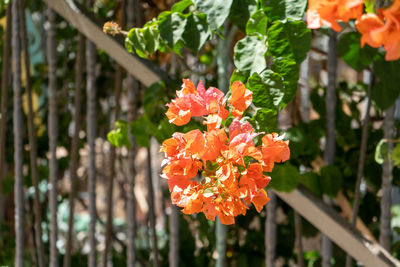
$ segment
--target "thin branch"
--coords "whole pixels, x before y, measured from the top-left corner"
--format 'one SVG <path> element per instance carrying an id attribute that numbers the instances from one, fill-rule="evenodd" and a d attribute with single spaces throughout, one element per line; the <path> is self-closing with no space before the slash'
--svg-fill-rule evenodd
<path id="1" fill-rule="evenodd" d="M 329 40 L 329 46 L 327 63 L 328 73 L 328 86 L 327 86 L 325 102 L 326 106 L 326 117 L 327 121 L 326 126 L 326 142 L 325 147 L 324 158 L 325 164 L 329 165 L 334 163 L 336 144 L 336 129 L 335 125 L 336 115 L 335 117 L 336 109 L 336 92 L 337 66 L 338 62 L 337 55 L 337 34 L 331 30 Z M 327 236 L 323 235 L 322 238 L 322 267 L 328 267 L 332 265 L 330 261 L 332 256 L 333 246 L 331 241 Z M 331 201 L 328 196 L 324 195 L 324 201 L 329 204 Z"/>
<path id="2" fill-rule="evenodd" d="M 147 150 L 148 155 L 147 166 L 148 189 L 149 216 L 150 224 L 150 226 L 152 231 L 153 247 L 154 266 L 156 267 L 160 266 L 159 259 L 158 245 L 156 227 L 155 207 L 154 198 L 154 192 L 152 176 L 151 160 L 152 160 L 151 154 L 150 147 L 148 147 Z"/>
<path id="3" fill-rule="evenodd" d="M 96 267 L 96 241 L 95 234 L 96 212 L 96 157 L 95 144 L 97 123 L 96 106 L 95 63 L 96 65 L 96 46 L 90 41 L 86 39 L 86 61 L 87 81 L 86 85 L 87 101 L 87 135 L 89 147 L 89 156 L 88 179 L 89 203 L 89 213 L 90 217 L 89 230 L 89 242 L 90 250 L 88 260 L 88 267 Z"/>
<path id="4" fill-rule="evenodd" d="M 74 229 L 74 221 L 75 201 L 77 186 L 77 170 L 79 163 L 79 133 L 82 127 L 82 122 L 81 124 L 82 116 L 82 102 L 82 74 L 84 71 L 84 69 L 85 37 L 80 33 L 78 36 L 78 47 L 75 65 L 75 90 L 74 107 L 75 111 L 74 116 L 74 132 L 71 143 L 71 157 L 69 169 L 71 185 L 69 197 L 69 207 L 68 228 L 66 246 L 66 252 L 64 258 L 64 267 L 70 267 L 71 263 L 71 255 L 73 250 L 73 246 L 72 242 Z"/>
<path id="5" fill-rule="evenodd" d="M 26 92 L 28 101 L 28 129 L 30 148 L 30 161 L 33 185 L 35 190 L 34 197 L 34 201 L 33 205 L 35 222 L 35 239 L 37 250 L 39 267 L 43 267 L 46 266 L 43 242 L 42 239 L 42 211 L 39 194 L 40 194 L 38 183 L 39 183 L 39 175 L 37 163 L 37 146 L 36 133 L 34 123 L 34 115 L 32 99 L 31 74 L 30 71 L 30 57 L 28 47 L 28 43 L 26 26 L 25 9 L 25 5 L 24 1 L 21 1 L 20 13 L 21 29 L 21 35 L 22 51 L 24 55 L 25 74 L 26 78 Z"/>
<path id="6" fill-rule="evenodd" d="M 358 214 L 360 198 L 360 186 L 364 171 L 365 161 L 366 157 L 367 145 L 369 129 L 370 118 L 371 98 L 371 90 L 375 83 L 374 73 L 370 72 L 371 78 L 370 83 L 368 87 L 367 98 L 367 103 L 366 112 L 362 129 L 362 133 L 360 151 L 358 166 L 356 181 L 355 191 L 355 195 L 353 207 L 353 211 L 351 224 L 355 227 L 356 225 Z M 346 261 L 346 267 L 351 267 L 351 258 L 349 254 L 347 254 Z"/>
<path id="7" fill-rule="evenodd" d="M 107 218 L 106 225 L 105 244 L 105 248 L 102 265 L 106 267 L 109 253 L 112 248 L 111 231 L 112 233 L 113 197 L 114 181 L 115 171 L 116 151 L 116 147 L 112 145 L 110 155 L 110 170 L 108 178 L 107 194 L 106 207 L 106 214 Z M 118 120 L 120 112 L 120 102 L 122 87 L 123 70 L 121 66 L 117 65 L 116 69 L 115 80 L 115 103 L 114 116 L 111 123 L 112 125 Z M 122 11 L 122 22 L 120 26 L 125 27 L 126 15 L 125 9 L 126 1 L 123 1 Z"/>
<path id="8" fill-rule="evenodd" d="M 49 68 L 49 80 L 48 84 L 49 90 L 49 111 L 48 115 L 49 133 L 49 145 L 50 151 L 49 170 L 49 182 L 51 186 L 49 191 L 50 211 L 50 222 L 51 226 L 50 231 L 50 266 L 54 267 L 58 267 L 58 259 L 57 242 L 58 238 L 57 213 L 57 174 L 58 170 L 56 153 L 57 147 L 58 126 L 57 111 L 57 81 L 56 70 L 57 66 L 56 49 L 56 13 L 50 8 L 47 9 L 48 14 L 49 26 L 47 40 L 47 57 Z"/>
<path id="9" fill-rule="evenodd" d="M 276 214 L 277 198 L 274 192 L 270 191 L 268 193 L 270 200 L 266 208 L 267 215 L 265 225 L 265 244 L 266 252 L 265 267 L 273 267 L 275 260 L 277 235 L 276 232 L 277 228 L 276 221 Z"/>
<path id="10" fill-rule="evenodd" d="M 127 199 L 126 209 L 127 219 L 127 236 L 128 240 L 127 245 L 127 267 L 135 267 L 137 260 L 135 248 L 136 230 L 136 200 L 134 192 L 136 173 L 135 165 L 136 151 L 136 145 L 134 136 L 130 133 L 129 138 L 132 145 L 128 152 L 129 172 L 127 180 L 127 193 L 126 191 Z M 128 109 L 128 121 L 133 122 L 137 116 L 137 101 L 139 85 L 132 75 L 128 75 L 127 79 Z M 127 26 L 132 27 L 141 23 L 141 14 L 139 0 L 127 0 Z"/>
<path id="11" fill-rule="evenodd" d="M 0 214 L 0 223 L 4 219 L 3 216 L 3 207 L 4 207 L 2 190 L 3 192 L 3 178 L 5 167 L 6 133 L 7 127 L 8 107 L 9 99 L 8 95 L 9 87 L 10 65 L 10 61 L 11 35 L 12 19 L 11 4 L 8 4 L 6 13 L 7 21 L 5 36 L 5 42 L 3 48 L 2 78 L 1 89 L 1 106 L 0 129 L 0 211 L 2 214 Z"/>
<path id="12" fill-rule="evenodd" d="M 391 197 L 392 191 L 392 181 L 393 177 L 392 173 L 393 165 L 390 159 L 386 158 L 383 163 L 382 170 L 382 190 L 383 192 L 381 202 L 381 214 L 380 235 L 379 239 L 380 243 L 386 250 L 390 252 L 391 244 L 391 237 L 390 239 L 391 231 L 390 223 L 391 219 L 391 211 L 392 201 Z M 386 113 L 383 126 L 384 130 L 384 139 L 393 139 L 394 131 L 394 105 L 386 110 Z M 388 143 L 388 154 L 390 154 L 393 148 L 393 143 Z"/>
<path id="13" fill-rule="evenodd" d="M 303 249 L 302 238 L 302 220 L 300 214 L 295 211 L 294 212 L 295 232 L 296 239 L 297 245 L 297 266 L 300 267 L 304 267 Z"/>
<path id="14" fill-rule="evenodd" d="M 15 262 L 16 267 L 24 267 L 24 238 L 25 234 L 24 227 L 24 204 L 23 165 L 23 134 L 22 111 L 22 103 L 21 72 L 21 53 L 20 30 L 19 7 L 20 1 L 14 0 L 12 3 L 12 43 L 13 51 L 12 56 L 13 62 L 12 66 L 13 70 L 13 88 L 14 92 L 13 101 L 13 121 L 14 143 L 14 177 L 15 181 L 14 190 L 15 212 L 15 228 L 16 236 L 15 241 L 16 245 Z"/>

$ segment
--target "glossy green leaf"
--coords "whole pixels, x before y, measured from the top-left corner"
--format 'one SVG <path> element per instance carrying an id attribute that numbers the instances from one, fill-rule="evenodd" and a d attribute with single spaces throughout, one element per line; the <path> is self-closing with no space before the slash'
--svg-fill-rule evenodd
<path id="1" fill-rule="evenodd" d="M 399 166 L 400 164 L 400 144 L 398 143 L 397 143 L 393 150 L 391 154 L 391 159 L 393 163 L 395 166 Z"/>
<path id="2" fill-rule="evenodd" d="M 130 126 L 131 133 L 135 136 L 135 140 L 138 145 L 144 147 L 148 147 L 149 145 L 149 125 L 148 120 L 144 117 L 146 116 L 140 116 L 136 121 L 132 122 Z"/>
<path id="3" fill-rule="evenodd" d="M 164 82 L 160 82 L 152 85 L 145 90 L 144 94 L 143 105 L 146 113 L 151 122 L 156 123 L 162 120 L 165 116 L 166 108 L 165 103 L 169 103 L 166 86 Z"/>
<path id="4" fill-rule="evenodd" d="M 207 20 L 210 26 L 213 30 L 220 28 L 225 22 L 229 15 L 230 10 L 233 0 L 194 0 L 194 3 L 196 7 L 201 13 L 205 13 L 207 16 Z"/>
<path id="5" fill-rule="evenodd" d="M 172 49 L 176 53 L 180 54 L 181 43 L 183 42 L 183 35 L 185 31 L 187 20 L 188 15 L 184 15 L 180 13 L 165 12 L 159 16 L 158 29 L 159 27 L 160 34 L 166 45 Z"/>
<path id="6" fill-rule="evenodd" d="M 229 17 L 230 22 L 238 27 L 242 32 L 246 32 L 246 25 L 252 13 L 253 14 L 256 10 L 256 0 L 234 0 L 231 7 Z"/>
<path id="7" fill-rule="evenodd" d="M 267 133 L 276 132 L 277 130 L 277 110 L 275 109 L 262 108 L 262 109 L 257 110 L 256 114 L 250 119 L 250 123 L 254 126 L 256 131 L 259 132 L 263 132 Z"/>
<path id="8" fill-rule="evenodd" d="M 246 36 L 246 37 L 237 42 L 234 48 L 234 64 L 240 71 L 246 75 L 250 75 L 254 73 L 259 73 L 265 69 L 266 65 L 265 54 L 267 50 L 266 42 L 265 38 L 260 38 L 257 36 Z"/>
<path id="9" fill-rule="evenodd" d="M 388 157 L 388 147 L 387 143 L 383 138 L 382 141 L 381 139 L 376 147 L 375 152 L 375 161 L 379 164 L 383 164 L 384 160 Z"/>
<path id="10" fill-rule="evenodd" d="M 301 175 L 300 176 L 300 182 L 316 195 L 319 196 L 321 196 L 321 189 L 320 178 L 316 173 L 312 172 L 308 172 Z"/>
<path id="11" fill-rule="evenodd" d="M 365 0 L 365 9 L 366 13 L 375 13 L 374 5 L 375 5 L 376 0 Z"/>
<path id="12" fill-rule="evenodd" d="M 268 186 L 269 187 L 276 189 L 277 191 L 290 192 L 296 188 L 298 184 L 300 177 L 300 176 L 296 167 L 295 167 L 289 163 L 286 163 L 282 164 L 276 164 L 271 174 L 271 180 Z"/>
<path id="13" fill-rule="evenodd" d="M 296 94 L 298 87 L 299 74 L 300 70 L 300 65 L 293 60 L 285 58 L 277 58 L 271 68 L 273 71 L 279 73 L 283 77 L 285 88 L 285 95 L 283 99 L 281 104 L 280 109 L 282 109 L 293 99 Z"/>
<path id="14" fill-rule="evenodd" d="M 236 81 L 240 81 L 245 84 L 246 84 L 248 77 L 245 73 L 241 72 L 239 69 L 235 69 L 232 74 L 231 78 L 230 79 L 230 84 L 231 84 Z"/>
<path id="15" fill-rule="evenodd" d="M 257 10 L 256 12 L 252 14 L 248 21 L 246 25 L 246 34 L 251 34 L 258 33 L 262 35 L 266 35 L 267 28 L 267 24 L 268 20 L 266 15 L 265 14 L 262 10 Z"/>
<path id="16" fill-rule="evenodd" d="M 307 0 L 260 0 L 261 6 L 267 15 L 270 21 L 283 20 L 285 19 L 302 20 L 304 15 L 307 4 Z"/>
<path id="17" fill-rule="evenodd" d="M 276 58 L 284 58 L 288 60 L 294 60 L 298 65 L 306 58 L 307 54 L 311 47 L 311 31 L 307 27 L 306 23 L 299 21 L 285 20 L 287 21 L 277 21 L 269 28 L 268 35 L 268 45 L 269 53 Z"/>
<path id="18" fill-rule="evenodd" d="M 285 90 L 282 78 L 279 74 L 274 72 L 271 70 L 266 70 L 259 75 L 255 73 L 249 78 L 248 83 L 249 90 L 253 91 L 253 102 L 255 106 L 269 109 L 276 110 L 280 104 L 285 94 Z"/>
<path id="19" fill-rule="evenodd" d="M 109 141 L 113 146 L 120 147 L 126 146 L 127 147 L 131 147 L 131 143 L 129 137 L 128 123 L 125 121 L 120 120 L 115 123 L 115 128 L 108 133 L 107 137 Z"/>
<path id="20" fill-rule="evenodd" d="M 343 183 L 343 178 L 339 168 L 333 165 L 328 165 L 321 168 L 321 185 L 323 193 L 331 197 L 335 197 L 341 188 Z"/>
<path id="21" fill-rule="evenodd" d="M 199 13 L 201 14 L 191 14 L 188 16 L 185 31 L 182 35 L 185 46 L 195 52 L 199 51 L 204 44 L 211 36 L 211 31 L 207 22 L 205 14 Z"/>
<path id="22" fill-rule="evenodd" d="M 400 67 L 400 60 L 394 61 L 386 61 L 382 54 L 374 63 L 373 68 L 375 73 L 379 79 L 377 84 L 372 88 L 371 98 L 374 102 L 380 109 L 384 110 L 392 106 L 400 94 L 400 77 L 399 73 Z"/>
<path id="23" fill-rule="evenodd" d="M 361 49 L 360 41 L 361 35 L 357 32 L 349 32 L 341 35 L 338 44 L 338 50 L 339 54 L 344 61 L 350 66 L 354 69 L 359 72 L 368 67 L 372 62 L 378 50 L 366 45 Z"/>
<path id="24" fill-rule="evenodd" d="M 156 25 L 147 27 L 143 28 L 133 28 L 129 31 L 128 35 L 125 40 L 125 45 L 128 51 L 132 53 L 134 50 L 138 56 L 145 58 L 152 55 L 159 47 L 159 33 Z"/>
<path id="25" fill-rule="evenodd" d="M 171 12 L 177 12 L 181 13 L 185 11 L 189 6 L 193 5 L 193 4 L 192 0 L 183 0 L 174 4 L 171 9 Z"/>

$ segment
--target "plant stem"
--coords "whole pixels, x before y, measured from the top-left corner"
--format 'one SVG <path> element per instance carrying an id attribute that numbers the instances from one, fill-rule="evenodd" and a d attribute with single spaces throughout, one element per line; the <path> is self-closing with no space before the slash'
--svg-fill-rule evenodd
<path id="1" fill-rule="evenodd" d="M 15 230 L 16 234 L 15 241 L 16 246 L 15 259 L 15 267 L 24 267 L 24 204 L 23 165 L 23 134 L 22 111 L 22 105 L 21 70 L 21 60 L 20 58 L 21 54 L 20 29 L 19 10 L 20 0 L 14 0 L 12 3 L 12 43 L 13 51 L 12 55 L 13 81 L 13 89 L 14 93 L 13 100 L 13 121 L 14 143 L 14 177 L 15 181 L 14 190 L 15 212 Z"/>
<path id="2" fill-rule="evenodd" d="M 149 213 L 150 226 L 152 233 L 153 244 L 153 248 L 154 266 L 156 267 L 160 266 L 159 261 L 158 243 L 157 239 L 156 224 L 155 209 L 154 196 L 154 192 L 152 175 L 151 160 L 152 160 L 150 148 L 149 146 L 147 149 L 148 156 L 147 165 L 148 193 Z"/>
<path id="3" fill-rule="evenodd" d="M 28 131 L 30 147 L 30 162 L 32 177 L 32 182 L 35 190 L 33 208 L 34 212 L 35 240 L 37 249 L 38 261 L 39 267 L 43 267 L 46 265 L 45 260 L 44 248 L 42 238 L 42 210 L 40 202 L 39 178 L 39 175 L 37 163 L 37 146 L 36 133 L 34 123 L 34 115 L 32 99 L 31 74 L 30 71 L 30 59 L 28 47 L 28 43 L 26 26 L 25 9 L 24 1 L 22 1 L 20 8 L 21 36 L 21 45 L 24 56 L 24 60 L 26 81 L 26 90 L 28 106 Z"/>
<path id="4" fill-rule="evenodd" d="M 383 192 L 381 202 L 381 216 L 380 233 L 379 242 L 386 250 L 390 252 L 391 244 L 391 240 L 390 236 L 391 232 L 390 224 L 391 218 L 391 210 L 392 202 L 391 198 L 392 190 L 392 181 L 393 177 L 392 173 L 393 165 L 390 159 L 386 158 L 383 163 L 382 170 L 382 190 Z M 384 139 L 393 139 L 394 131 L 394 105 L 386 110 L 386 114 L 384 120 Z M 393 148 L 393 143 L 388 143 L 388 154 L 390 154 Z"/>
<path id="5" fill-rule="evenodd" d="M 49 66 L 49 80 L 48 85 L 49 89 L 49 113 L 48 117 L 49 131 L 49 147 L 50 151 L 49 168 L 49 181 L 50 187 L 49 191 L 50 211 L 50 266 L 54 267 L 58 267 L 58 259 L 57 242 L 58 238 L 57 215 L 57 171 L 58 171 L 56 154 L 57 146 L 58 127 L 57 112 L 57 83 L 56 70 L 57 66 L 56 49 L 56 13 L 50 8 L 48 8 L 47 13 L 48 14 L 49 26 L 47 40 L 47 58 Z"/>
<path id="6" fill-rule="evenodd" d="M 66 252 L 64 258 L 64 267 L 70 267 L 71 263 L 71 256 L 73 249 L 72 241 L 74 230 L 74 219 L 75 201 L 77 186 L 77 171 L 79 163 L 79 133 L 82 127 L 81 118 L 82 120 L 82 103 L 81 105 L 82 97 L 82 74 L 84 70 L 85 37 L 80 33 L 78 36 L 78 47 L 75 65 L 75 90 L 74 107 L 75 111 L 74 116 L 74 132 L 71 143 L 71 156 L 69 172 L 70 172 L 71 187 L 69 197 L 69 207 L 68 228 L 66 246 Z"/>
<path id="7" fill-rule="evenodd" d="M 1 87 L 1 106 L 0 129 L 0 224 L 4 219 L 4 197 L 2 193 L 3 191 L 3 180 L 5 173 L 4 169 L 7 172 L 5 161 L 6 145 L 6 137 L 8 110 L 8 103 L 9 99 L 8 92 L 9 91 L 10 61 L 11 35 L 12 19 L 11 4 L 8 4 L 6 12 L 6 23 L 5 42 L 3 48 L 2 78 Z"/>
<path id="8" fill-rule="evenodd" d="M 337 55 L 337 34 L 331 30 L 330 32 L 328 54 L 327 64 L 328 74 L 328 86 L 327 86 L 325 102 L 326 106 L 326 117 L 327 121 L 326 126 L 326 140 L 325 147 L 324 160 L 326 165 L 334 164 L 335 153 L 336 143 L 336 131 L 335 122 L 336 118 L 335 114 L 336 108 L 336 92 L 337 66 L 338 62 Z M 325 267 L 331 266 L 331 260 L 333 248 L 332 243 L 327 236 L 323 235 L 322 238 L 322 266 Z M 325 195 L 323 196 L 325 203 L 330 204 L 331 202 L 330 198 Z"/>
<path id="9" fill-rule="evenodd" d="M 95 144 L 97 123 L 96 121 L 97 117 L 96 112 L 96 93 L 95 78 L 96 50 L 94 43 L 86 39 L 86 64 L 87 80 L 86 84 L 87 102 L 87 136 L 89 147 L 89 155 L 88 178 L 89 204 L 89 214 L 90 218 L 89 229 L 89 245 L 90 249 L 88 259 L 88 267 L 96 267 L 96 241 L 95 234 L 96 212 L 96 157 Z"/>
<path id="10" fill-rule="evenodd" d="M 365 116 L 363 125 L 362 129 L 362 133 L 360 151 L 358 166 L 357 175 L 356 179 L 355 194 L 353 208 L 352 220 L 351 223 L 355 228 L 358 215 L 359 206 L 360 198 L 360 186 L 364 171 L 365 161 L 366 155 L 369 125 L 370 119 L 371 97 L 371 91 L 374 84 L 374 75 L 371 71 L 371 79 L 368 87 L 367 98 L 367 104 Z M 346 262 L 346 267 L 351 267 L 351 256 L 347 253 Z"/>
<path id="11" fill-rule="evenodd" d="M 275 193 L 269 190 L 268 195 L 270 199 L 266 208 L 267 215 L 265 225 L 265 237 L 266 259 L 265 266 L 268 267 L 272 267 L 274 266 L 276 250 L 276 232 L 277 228 L 276 221 L 276 213 L 277 199 Z"/>

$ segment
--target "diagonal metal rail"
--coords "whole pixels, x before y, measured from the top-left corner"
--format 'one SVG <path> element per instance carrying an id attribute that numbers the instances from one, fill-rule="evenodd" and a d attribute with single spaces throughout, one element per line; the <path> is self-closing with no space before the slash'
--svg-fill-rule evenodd
<path id="1" fill-rule="evenodd" d="M 276 192 L 280 198 L 286 202 L 306 219 L 348 253 L 354 258 L 369 267 L 385 267 L 400 266 L 400 262 L 394 258 L 382 247 L 377 243 L 367 239 L 334 210 L 325 204 L 311 193 L 304 186 L 300 186 L 290 193 L 280 192 Z M 87 16 L 70 0 L 44 0 L 47 4 L 90 40 L 95 43 L 98 48 L 102 49 L 112 58 L 145 86 L 149 86 L 154 83 L 160 81 L 162 75 L 157 73 L 133 55 L 127 52 L 125 48 L 109 36 L 103 33 L 100 27 Z"/>
<path id="2" fill-rule="evenodd" d="M 289 193 L 281 192 L 275 192 L 277 195 L 299 213 L 312 224 L 327 236 L 345 251 L 349 253 L 353 258 L 359 261 L 365 266 L 371 267 L 384 266 L 400 266 L 400 262 L 392 256 L 381 246 L 377 243 L 368 239 L 361 234 L 358 230 L 353 227 L 331 207 L 327 205 L 320 199 L 313 195 L 308 189 L 301 185 L 293 191 Z"/>
<path id="3" fill-rule="evenodd" d="M 133 55 L 128 52 L 127 50 L 111 37 L 103 33 L 101 28 L 84 14 L 73 1 L 55 0 L 44 0 L 48 5 L 90 40 L 95 43 L 97 47 L 103 50 L 129 73 L 147 87 L 161 80 L 161 76 L 147 66 L 143 62 Z"/>

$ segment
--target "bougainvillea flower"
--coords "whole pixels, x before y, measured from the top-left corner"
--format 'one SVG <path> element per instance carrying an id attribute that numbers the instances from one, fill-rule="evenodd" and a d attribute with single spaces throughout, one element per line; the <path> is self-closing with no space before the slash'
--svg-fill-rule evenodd
<path id="1" fill-rule="evenodd" d="M 368 13 L 364 15 L 356 21 L 357 30 L 362 34 L 361 41 L 361 46 L 367 44 L 378 49 L 382 44 L 386 52 L 385 60 L 396 60 L 400 58 L 400 0 L 395 0 L 389 8 L 378 10 L 378 14 Z"/>
<path id="2" fill-rule="evenodd" d="M 184 79 L 182 87 L 177 93 L 177 97 L 168 106 L 167 116 L 172 124 L 183 125 L 189 121 L 192 116 L 204 117 L 203 124 L 207 125 L 207 131 L 203 132 L 198 129 L 192 130 L 186 133 L 174 133 L 171 138 L 164 141 L 160 149 L 165 155 L 162 165 L 164 165 L 162 177 L 168 179 L 168 184 L 171 195 L 172 203 L 182 208 L 182 213 L 189 214 L 203 212 L 208 220 L 214 220 L 218 216 L 222 224 L 234 224 L 236 216 L 244 215 L 252 203 L 259 213 L 269 199 L 264 188 L 272 178 L 264 174 L 265 171 L 271 171 L 275 162 L 287 161 L 290 154 L 287 141 L 283 141 L 282 137 L 275 133 L 266 135 L 262 139 L 262 145 L 256 146 L 253 139 L 265 133 L 256 132 L 249 122 L 239 120 L 252 101 L 252 94 L 242 83 L 236 82 L 231 86 L 232 94 L 229 100 L 231 106 L 229 111 L 226 106 L 226 100 L 220 90 L 212 87 L 206 90 L 201 81 L 196 89 L 192 81 Z M 231 122 L 223 122 L 231 114 L 236 118 Z"/>
<path id="3" fill-rule="evenodd" d="M 205 146 L 204 153 L 201 157 L 203 161 L 207 161 L 207 160 L 215 162 L 217 158 L 221 156 L 221 151 L 226 145 L 227 137 L 225 131 L 222 129 L 217 129 L 215 130 L 209 131 L 205 133 L 205 138 L 206 142 Z"/>
<path id="4" fill-rule="evenodd" d="M 308 0 L 308 9 L 306 13 L 308 28 L 313 29 L 317 29 L 323 26 L 327 26 L 338 32 L 342 29 L 341 28 L 337 21 L 347 22 L 351 19 L 356 19 L 362 15 L 363 9 L 364 0 Z"/>
<path id="5" fill-rule="evenodd" d="M 205 139 L 203 135 L 200 130 L 196 129 L 189 132 L 183 135 L 183 137 L 186 142 L 185 147 L 185 151 L 188 156 L 191 156 L 198 157 L 204 153 L 205 145 Z"/>
<path id="6" fill-rule="evenodd" d="M 358 31 L 362 34 L 361 41 L 361 45 L 362 47 L 366 44 L 376 48 L 380 47 L 382 44 L 386 34 L 386 32 L 382 31 L 384 24 L 383 20 L 377 15 L 373 13 L 366 13 L 361 16 L 356 22 L 356 26 Z"/>
<path id="7" fill-rule="evenodd" d="M 190 106 L 184 99 L 185 98 L 178 98 L 174 100 L 169 104 L 166 104 L 169 108 L 166 113 L 170 123 L 180 126 L 187 124 L 189 122 L 192 115 L 191 113 Z"/>
<path id="8" fill-rule="evenodd" d="M 177 96 L 179 97 L 183 97 L 184 95 L 195 94 L 196 94 L 196 88 L 193 83 L 190 79 L 182 79 L 183 83 L 180 91 L 177 91 Z M 204 87 L 201 83 L 201 86 L 199 83 L 198 87 L 202 86 Z"/>
<path id="9" fill-rule="evenodd" d="M 262 212 L 261 211 L 265 204 L 267 204 L 270 199 L 269 199 L 265 190 L 264 189 L 260 189 L 253 198 L 252 201 L 253 204 L 258 212 Z"/>
<path id="10" fill-rule="evenodd" d="M 383 41 L 383 45 L 386 52 L 386 60 L 396 60 L 400 58 L 400 0 L 395 0 L 389 8 L 377 11 L 384 16 L 385 20 L 385 25 L 382 30 L 387 32 L 386 39 Z"/>
<path id="11" fill-rule="evenodd" d="M 250 90 L 246 89 L 245 85 L 240 81 L 236 81 L 232 84 L 231 89 L 231 95 L 228 100 L 231 105 L 233 106 L 232 115 L 238 118 L 242 117 L 244 111 L 249 107 L 252 102 L 252 93 Z"/>
<path id="12" fill-rule="evenodd" d="M 262 139 L 262 151 L 263 163 L 264 171 L 271 172 L 275 162 L 276 163 L 287 161 L 290 157 L 290 152 L 288 144 L 289 142 L 283 140 L 283 136 L 280 136 L 276 133 L 275 133 L 265 135 Z"/>
<path id="13" fill-rule="evenodd" d="M 166 114 L 172 124 L 173 123 L 179 126 L 187 124 L 190 120 L 191 117 L 198 117 L 213 114 L 218 114 L 222 120 L 227 118 L 228 113 L 225 107 L 225 103 L 222 99 L 224 95 L 222 91 L 214 87 L 211 87 L 206 90 L 202 82 L 200 81 L 196 89 L 192 81 L 188 79 L 183 79 L 182 89 L 177 92 L 177 98 L 173 99 L 170 104 L 166 104 L 169 108 Z"/>
<path id="14" fill-rule="evenodd" d="M 178 159 L 171 161 L 168 165 L 164 167 L 163 172 L 167 178 L 186 179 L 190 179 L 196 176 L 198 172 L 202 167 L 202 163 L 200 161 L 189 159 Z"/>

